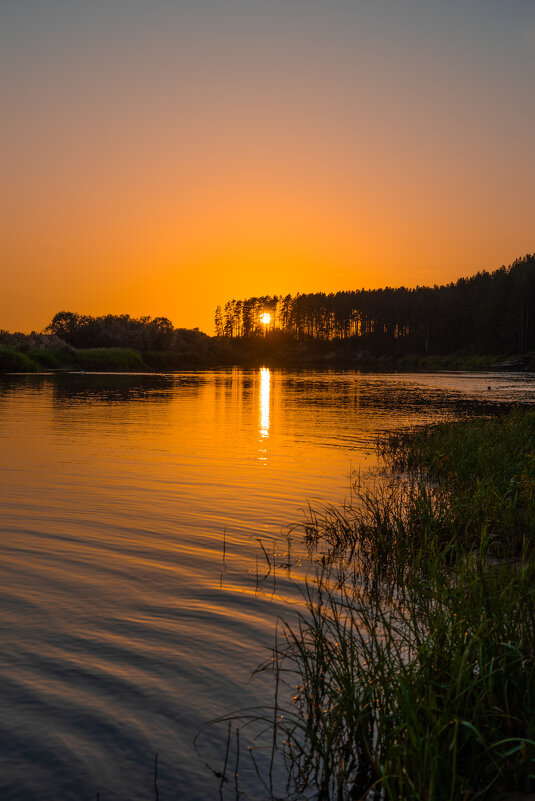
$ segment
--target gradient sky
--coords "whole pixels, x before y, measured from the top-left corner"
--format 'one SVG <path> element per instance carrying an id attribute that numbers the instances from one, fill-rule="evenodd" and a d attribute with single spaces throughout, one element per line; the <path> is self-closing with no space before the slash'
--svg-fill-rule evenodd
<path id="1" fill-rule="evenodd" d="M 122 313 L 169 316 L 176 326 L 197 327 L 212 333 L 214 306 L 232 298 L 263 294 L 443 283 L 484 268 L 493 269 L 535 250 L 535 0 L 229 0 L 0 0 L 0 175 L 0 329 L 41 330 L 60 309 L 89 314 Z"/>

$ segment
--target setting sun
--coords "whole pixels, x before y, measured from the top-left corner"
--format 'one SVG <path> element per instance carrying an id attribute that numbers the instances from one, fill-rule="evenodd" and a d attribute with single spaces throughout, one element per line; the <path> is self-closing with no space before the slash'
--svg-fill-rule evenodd
<path id="1" fill-rule="evenodd" d="M 535 626 L 533 620 L 535 561 L 535 179 L 535 0 L 331 0 L 137 0 L 0 0 L 0 236 L 0 628 L 9 646 L 0 653 L 0 798 L 22 801 L 177 797 L 204 799 L 472 799 L 535 800 Z"/>

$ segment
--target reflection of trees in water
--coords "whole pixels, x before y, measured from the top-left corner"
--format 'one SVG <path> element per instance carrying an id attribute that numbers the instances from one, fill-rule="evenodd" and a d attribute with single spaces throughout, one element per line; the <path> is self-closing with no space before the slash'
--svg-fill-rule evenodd
<path id="1" fill-rule="evenodd" d="M 59 405 L 74 403 L 112 404 L 146 400 L 153 402 L 168 402 L 178 395 L 197 395 L 203 383 L 202 377 L 190 376 L 136 375 L 127 374 L 80 375 L 58 375 L 52 379 L 53 403 Z"/>
<path id="2" fill-rule="evenodd" d="M 208 384 L 212 385 L 214 402 L 222 409 L 228 404 L 239 406 L 244 413 L 258 403 L 259 371 L 236 368 L 231 370 L 213 371 L 174 375 L 150 374 L 108 374 L 0 375 L 0 403 L 7 402 L 13 394 L 21 392 L 48 393 L 55 407 L 89 404 L 112 405 L 136 401 L 169 402 L 175 398 L 197 397 Z M 308 409 L 329 409 L 343 413 L 349 409 L 371 412 L 375 409 L 383 417 L 387 412 L 428 413 L 438 415 L 487 414 L 512 405 L 510 400 L 499 401 L 483 397 L 468 396 L 460 390 L 425 387 L 409 387 L 401 381 L 368 381 L 363 375 L 357 381 L 319 371 L 306 374 L 288 371 L 282 374 L 274 373 L 271 380 L 277 385 L 279 401 L 292 405 L 304 403 Z"/>
<path id="3" fill-rule="evenodd" d="M 327 408 L 338 408 L 342 411 L 357 404 L 361 408 L 369 410 L 417 412 L 429 411 L 434 413 L 451 412 L 477 414 L 491 413 L 501 408 L 509 408 L 513 402 L 505 401 L 494 401 L 476 397 L 471 397 L 461 391 L 422 387 L 412 387 L 406 384 L 387 381 L 383 383 L 369 382 L 364 379 L 354 383 L 342 378 L 338 380 L 330 378 L 326 381 L 319 370 L 316 376 L 305 380 L 297 374 L 286 374 L 282 387 L 282 391 L 295 399 L 302 398 L 308 407 Z"/>
<path id="4" fill-rule="evenodd" d="M 213 398 L 218 412 L 224 414 L 227 407 L 232 410 L 231 414 L 239 416 L 242 414 L 255 413 L 259 403 L 259 390 L 261 378 L 261 369 L 256 368 L 252 369 L 237 367 L 229 370 L 215 371 L 210 374 L 213 382 Z"/>
<path id="5" fill-rule="evenodd" d="M 45 386 L 48 380 L 48 376 L 36 374 L 15 374 L 11 375 L 5 374 L 0 374 L 0 399 L 4 399 L 13 392 L 22 389 L 42 390 Z"/>

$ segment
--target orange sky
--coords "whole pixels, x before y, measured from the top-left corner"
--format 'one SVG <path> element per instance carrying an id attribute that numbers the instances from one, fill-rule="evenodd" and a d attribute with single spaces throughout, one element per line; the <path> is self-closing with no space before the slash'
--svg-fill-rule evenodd
<path id="1" fill-rule="evenodd" d="M 0 88 L 4 120 L 0 133 L 1 200 L 0 329 L 41 330 L 60 309 L 89 314 L 122 313 L 169 316 L 175 325 L 213 331 L 213 308 L 229 299 L 251 295 L 446 282 L 484 268 L 493 269 L 535 249 L 535 103 L 535 9 L 529 0 L 456 2 L 297 0 L 283 4 L 261 0 L 195 0 L 85 4 L 78 0 L 5 0 L 0 6 Z"/>

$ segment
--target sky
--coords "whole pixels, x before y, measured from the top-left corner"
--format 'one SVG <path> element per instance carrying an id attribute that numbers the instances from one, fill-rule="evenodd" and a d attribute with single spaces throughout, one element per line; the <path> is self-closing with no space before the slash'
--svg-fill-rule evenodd
<path id="1" fill-rule="evenodd" d="M 166 316 L 178 327 L 198 327 L 212 334 L 215 307 L 231 299 L 270 294 L 441 284 L 507 263 L 535 249 L 535 0 L 83 0 L 0 0 L 0 330 L 40 331 L 57 311 Z"/>

